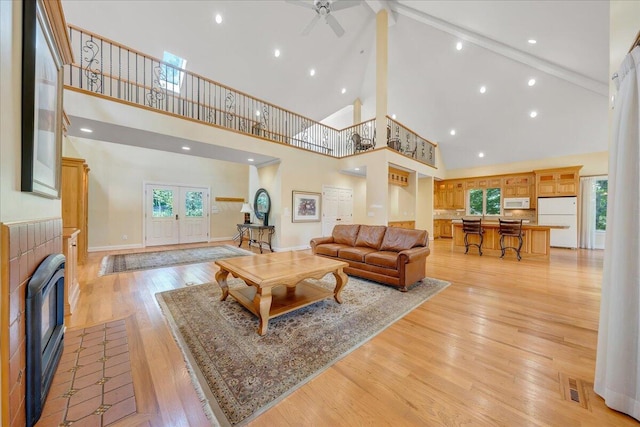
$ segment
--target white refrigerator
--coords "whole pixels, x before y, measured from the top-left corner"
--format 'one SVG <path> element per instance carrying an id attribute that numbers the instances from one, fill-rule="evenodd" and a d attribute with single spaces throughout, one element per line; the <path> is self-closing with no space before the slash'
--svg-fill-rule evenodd
<path id="1" fill-rule="evenodd" d="M 538 198 L 537 210 L 538 218 L 538 225 L 553 225 L 568 226 L 568 228 L 558 229 L 551 229 L 550 241 L 550 245 L 556 247 L 577 248 L 578 233 L 577 228 L 577 197 L 553 197 L 551 198 Z"/>

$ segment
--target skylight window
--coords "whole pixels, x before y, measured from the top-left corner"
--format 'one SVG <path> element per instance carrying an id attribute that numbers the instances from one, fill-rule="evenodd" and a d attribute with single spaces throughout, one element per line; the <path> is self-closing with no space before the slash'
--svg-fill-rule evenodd
<path id="1" fill-rule="evenodd" d="M 180 70 L 184 70 L 186 66 L 186 60 L 164 50 L 163 59 L 164 64 L 161 64 L 161 71 L 160 86 L 175 93 L 180 93 L 181 86 L 185 73 Z"/>

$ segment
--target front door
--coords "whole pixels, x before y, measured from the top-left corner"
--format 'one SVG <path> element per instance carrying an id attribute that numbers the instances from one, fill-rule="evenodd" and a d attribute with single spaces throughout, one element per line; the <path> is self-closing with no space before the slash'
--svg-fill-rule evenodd
<path id="1" fill-rule="evenodd" d="M 208 214 L 209 198 L 209 192 L 207 188 L 146 184 L 145 189 L 146 213 L 146 245 L 149 246 L 199 242 L 207 241 L 209 233 L 209 218 Z"/>

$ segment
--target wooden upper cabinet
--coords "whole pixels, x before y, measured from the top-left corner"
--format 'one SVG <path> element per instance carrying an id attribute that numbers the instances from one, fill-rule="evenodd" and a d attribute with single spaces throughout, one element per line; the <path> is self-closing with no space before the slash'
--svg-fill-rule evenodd
<path id="1" fill-rule="evenodd" d="M 62 162 L 61 185 L 62 219 L 64 228 L 75 229 L 81 231 L 77 237 L 77 257 L 80 264 L 84 263 L 87 256 L 88 248 L 88 178 L 89 168 L 84 159 L 80 159 L 63 157 Z"/>
<path id="2" fill-rule="evenodd" d="M 436 182 L 434 186 L 434 209 L 465 209 L 465 182 L 462 180 L 447 180 L 445 181 Z"/>
<path id="3" fill-rule="evenodd" d="M 537 197 L 577 196 L 579 187 L 579 172 L 582 166 L 575 166 L 573 167 L 539 170 L 534 171 L 536 177 Z"/>
<path id="4" fill-rule="evenodd" d="M 389 184 L 397 185 L 402 186 L 409 186 L 409 181 L 410 173 L 406 171 L 390 167 L 389 166 L 388 175 L 388 180 Z"/>
<path id="5" fill-rule="evenodd" d="M 526 174 L 509 176 L 503 177 L 503 197 L 528 197 L 531 199 L 535 197 L 535 176 L 532 172 L 531 174 Z"/>

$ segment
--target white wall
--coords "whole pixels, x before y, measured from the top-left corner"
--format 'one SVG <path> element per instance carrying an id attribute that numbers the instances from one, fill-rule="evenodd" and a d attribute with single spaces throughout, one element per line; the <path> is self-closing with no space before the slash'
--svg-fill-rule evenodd
<path id="1" fill-rule="evenodd" d="M 582 165 L 580 172 L 580 176 L 601 175 L 606 175 L 608 170 L 608 151 L 576 155 L 549 158 L 530 161 L 518 162 L 473 168 L 447 170 L 444 178 L 449 179 L 514 173 L 529 172 L 538 169 Z"/>
<path id="2" fill-rule="evenodd" d="M 236 234 L 236 224 L 243 221 L 243 215 L 240 211 L 242 204 L 235 202 L 216 202 L 215 197 L 240 197 L 249 200 L 248 188 L 249 166 L 216 160 L 141 148 L 120 144 L 71 137 L 64 145 L 63 150 L 65 156 L 85 159 L 89 167 L 89 250 L 103 250 L 115 247 L 144 247 L 143 237 L 144 183 L 154 183 L 190 186 L 209 187 L 211 191 L 210 202 L 218 207 L 218 213 L 210 215 L 210 239 L 230 238 Z M 121 238 L 127 234 L 127 241 Z"/>
<path id="3" fill-rule="evenodd" d="M 22 2 L 12 1 L 0 1 L 0 94 L 0 162 L 0 221 L 4 222 L 39 219 L 61 216 L 61 203 L 59 199 L 48 199 L 31 194 L 21 192 L 21 105 L 22 73 L 21 65 L 22 57 Z"/>

